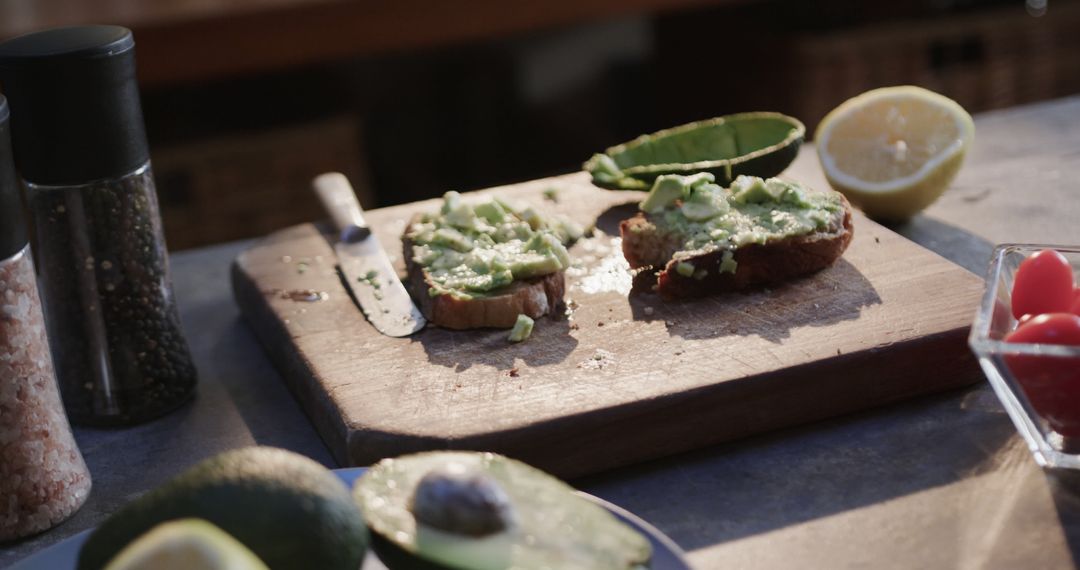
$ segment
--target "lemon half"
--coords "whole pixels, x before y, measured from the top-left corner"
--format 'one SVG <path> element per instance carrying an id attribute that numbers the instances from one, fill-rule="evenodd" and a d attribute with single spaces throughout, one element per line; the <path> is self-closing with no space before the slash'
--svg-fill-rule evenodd
<path id="1" fill-rule="evenodd" d="M 974 138 L 974 125 L 971 117 L 956 101 L 917 86 L 898 86 L 872 90 L 848 100 L 832 111 L 820 122 L 815 134 L 816 147 L 825 176 L 832 187 L 841 192 L 873 218 L 895 221 L 906 219 L 930 205 L 945 191 L 959 170 L 966 152 Z"/>

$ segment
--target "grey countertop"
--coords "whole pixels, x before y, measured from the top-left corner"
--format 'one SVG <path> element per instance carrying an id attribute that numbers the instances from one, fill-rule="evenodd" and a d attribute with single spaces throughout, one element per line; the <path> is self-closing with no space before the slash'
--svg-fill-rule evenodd
<path id="1" fill-rule="evenodd" d="M 1080 546 L 1080 485 L 1071 477 L 1039 470 L 988 385 L 984 385 L 757 437 L 619 470 L 575 482 L 580 488 L 620 505 L 653 523 L 687 550 L 692 563 L 698 568 L 852 568 L 1051 568 L 1076 566 L 1073 551 Z M 293 399 L 235 307 L 229 285 L 229 264 L 249 243 L 242 242 L 175 254 L 173 260 L 175 291 L 202 380 L 195 403 L 158 421 L 124 430 L 76 429 L 76 437 L 95 480 L 86 506 L 69 521 L 42 535 L 0 548 L 0 568 L 96 524 L 126 502 L 200 460 L 224 450 L 254 444 L 291 448 L 334 468 L 331 456 Z M 893 229 L 981 276 L 994 244 L 1003 242 L 1080 243 L 1080 102 L 1079 97 L 978 116 L 976 144 L 955 186 L 922 215 Z M 824 185 L 812 148 L 806 148 L 789 173 L 813 185 Z"/>

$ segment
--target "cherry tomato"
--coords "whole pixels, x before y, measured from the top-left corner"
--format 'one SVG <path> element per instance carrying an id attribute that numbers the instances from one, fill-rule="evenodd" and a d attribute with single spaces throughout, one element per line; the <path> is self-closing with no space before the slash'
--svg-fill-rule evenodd
<path id="1" fill-rule="evenodd" d="M 1077 315 L 1080 315 L 1080 287 L 1077 287 L 1074 291 L 1073 300 L 1070 312 Z"/>
<path id="2" fill-rule="evenodd" d="M 1074 293 L 1074 279 L 1072 267 L 1064 256 L 1053 250 L 1042 250 L 1030 256 L 1021 263 L 1015 275 L 1011 300 L 1013 316 L 1018 319 L 1026 314 L 1038 315 L 1046 313 L 1063 312 L 1069 311 L 1073 303 Z"/>
<path id="3" fill-rule="evenodd" d="M 1080 436 L 1080 357 L 1065 357 L 1042 355 L 1006 355 L 1006 363 L 1020 384 L 1035 410 L 1060 434 L 1073 437 Z M 1040 315 L 1029 319 L 1021 326 L 1006 336 L 1005 341 L 1015 343 L 1033 343 L 1080 346 L 1080 316 L 1068 313 L 1054 313 Z"/>
<path id="4" fill-rule="evenodd" d="M 1061 312 L 1043 314 L 1035 316 L 1025 315 L 1023 324 L 1006 336 L 1005 341 L 1013 343 L 1032 343 L 1080 346 L 1080 315 Z"/>

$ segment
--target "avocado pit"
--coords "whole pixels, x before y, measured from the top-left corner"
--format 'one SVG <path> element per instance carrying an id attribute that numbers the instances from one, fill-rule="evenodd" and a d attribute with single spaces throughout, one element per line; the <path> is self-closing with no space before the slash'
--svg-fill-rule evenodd
<path id="1" fill-rule="evenodd" d="M 410 503 L 410 509 L 418 523 L 446 532 L 473 537 L 484 537 L 503 531 L 513 525 L 514 517 L 512 506 L 506 493 L 493 478 L 479 470 L 457 463 L 448 463 L 432 469 L 419 480 Z"/>

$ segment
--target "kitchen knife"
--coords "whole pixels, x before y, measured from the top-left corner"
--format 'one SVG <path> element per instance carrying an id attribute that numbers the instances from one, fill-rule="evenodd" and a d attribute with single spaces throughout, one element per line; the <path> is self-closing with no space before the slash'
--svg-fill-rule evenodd
<path id="1" fill-rule="evenodd" d="M 362 210 L 351 185 L 342 173 L 333 172 L 320 175 L 313 180 L 313 188 L 340 233 L 339 239 L 334 245 L 342 277 L 365 315 L 375 328 L 387 336 L 396 337 L 407 336 L 423 328 L 427 322 L 411 299 L 377 238 L 366 224 Z"/>

